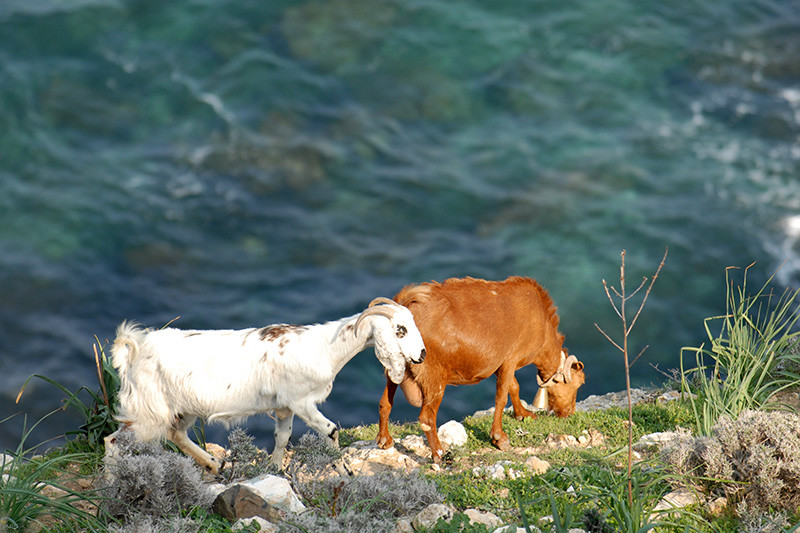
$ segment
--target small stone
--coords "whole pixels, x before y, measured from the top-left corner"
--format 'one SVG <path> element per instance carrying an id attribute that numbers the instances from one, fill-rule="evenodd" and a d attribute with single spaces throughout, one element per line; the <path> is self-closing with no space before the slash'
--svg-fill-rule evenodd
<path id="1" fill-rule="evenodd" d="M 431 504 L 417 514 L 412 521 L 412 524 L 415 530 L 426 529 L 432 528 L 441 517 L 448 522 L 453 516 L 453 511 L 449 506 L 442 504 Z"/>
<path id="2" fill-rule="evenodd" d="M 720 516 L 724 511 L 727 506 L 728 502 L 727 498 L 723 497 L 719 497 L 707 503 L 707 508 L 710 514 L 716 516 Z"/>
<path id="3" fill-rule="evenodd" d="M 417 460 L 393 447 L 384 450 L 379 448 L 376 443 L 372 442 L 364 446 L 346 448 L 343 452 L 343 461 L 348 471 L 355 475 L 370 475 L 388 471 L 394 471 L 399 470 L 407 472 L 419 468 L 420 464 Z"/>
<path id="4" fill-rule="evenodd" d="M 573 447 L 578 445 L 578 440 L 574 436 L 570 435 L 560 435 L 548 434 L 545 440 L 546 445 L 552 448 L 562 448 Z"/>
<path id="5" fill-rule="evenodd" d="M 659 432 L 643 435 L 634 446 L 637 450 L 644 451 L 650 451 L 658 448 L 665 444 L 673 441 L 680 436 L 680 433 L 672 431 L 666 432 Z"/>
<path id="6" fill-rule="evenodd" d="M 430 450 L 422 436 L 418 435 L 409 435 L 396 442 L 407 451 L 423 457 L 430 457 Z"/>
<path id="7" fill-rule="evenodd" d="M 469 519 L 471 524 L 483 524 L 490 528 L 494 527 L 498 527 L 502 524 L 502 520 L 491 512 L 485 512 L 475 509 L 467 509 L 463 512 Z"/>
<path id="8" fill-rule="evenodd" d="M 250 518 L 258 516 L 269 521 L 278 521 L 282 518 L 279 510 L 267 502 L 253 490 L 243 485 L 238 484 L 231 487 L 218 496 L 214 501 L 212 505 L 213 512 L 222 516 L 231 521 L 235 521 L 241 518 Z"/>
<path id="9" fill-rule="evenodd" d="M 657 402 L 662 403 L 667 403 L 673 401 L 679 400 L 681 397 L 681 392 L 676 390 L 671 390 L 673 391 L 668 391 L 658 396 Z"/>
<path id="10" fill-rule="evenodd" d="M 539 458 L 535 456 L 532 456 L 527 459 L 525 463 L 531 470 L 535 474 L 544 474 L 550 469 L 551 465 L 548 461 Z"/>
<path id="11" fill-rule="evenodd" d="M 215 443 L 207 442 L 205 446 L 206 451 L 216 458 L 222 460 L 226 459 L 228 455 L 228 451 L 223 447 Z"/>
<path id="12" fill-rule="evenodd" d="M 455 420 L 451 420 L 444 424 L 438 428 L 438 436 L 442 442 L 450 446 L 462 446 L 466 444 L 468 440 L 467 432 L 463 425 Z"/>
<path id="13" fill-rule="evenodd" d="M 411 520 L 407 518 L 402 518 L 397 521 L 395 526 L 394 533 L 413 533 L 414 531 Z"/>
<path id="14" fill-rule="evenodd" d="M 698 501 L 696 494 L 692 491 L 681 489 L 666 494 L 658 504 L 653 509 L 654 513 L 661 511 L 669 511 L 677 508 L 681 508 L 696 504 Z"/>
<path id="15" fill-rule="evenodd" d="M 486 470 L 489 477 L 494 480 L 506 480 L 506 474 L 504 466 L 498 463 L 495 464 L 487 467 L 486 466 Z"/>
<path id="16" fill-rule="evenodd" d="M 297 513 L 304 512 L 306 508 L 294 492 L 288 480 L 282 477 L 265 474 L 241 483 L 255 492 L 271 505 L 282 511 Z"/>

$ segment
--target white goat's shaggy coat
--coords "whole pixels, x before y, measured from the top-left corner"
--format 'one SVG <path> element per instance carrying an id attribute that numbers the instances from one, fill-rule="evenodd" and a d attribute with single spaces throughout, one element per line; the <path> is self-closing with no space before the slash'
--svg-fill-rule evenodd
<path id="1" fill-rule="evenodd" d="M 117 328 L 117 337 L 112 348 L 112 363 L 121 376 L 119 420 L 132 429 L 141 441 L 167 438 L 202 465 L 218 474 L 220 462 L 191 441 L 185 432 L 198 417 L 228 425 L 260 412 L 276 413 L 275 446 L 271 461 L 280 466 L 292 431 L 293 415 L 298 415 L 306 424 L 338 445 L 338 427 L 319 412 L 317 405 L 325 400 L 331 391 L 335 377 L 347 362 L 366 347 L 374 345 L 376 355 L 392 379 L 402 380 L 407 362 L 420 363 L 425 357 L 424 345 L 409 310 L 385 299 L 375 299 L 363 313 L 327 323 L 306 326 L 278 325 L 240 330 L 146 330 L 125 321 Z"/>

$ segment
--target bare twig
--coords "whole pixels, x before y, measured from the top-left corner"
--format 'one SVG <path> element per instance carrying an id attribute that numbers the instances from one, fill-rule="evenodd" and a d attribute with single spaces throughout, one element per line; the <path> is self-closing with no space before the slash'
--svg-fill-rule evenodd
<path id="1" fill-rule="evenodd" d="M 668 249 L 666 251 L 648 286 L 648 278 L 644 277 L 636 289 L 630 294 L 626 293 L 625 262 L 626 250 L 621 251 L 620 276 L 620 289 L 610 288 L 604 279 L 603 284 L 606 295 L 614 310 L 622 323 L 622 341 L 618 342 L 612 339 L 598 324 L 594 325 L 613 346 L 623 353 L 625 372 L 628 407 L 628 462 L 627 466 L 628 486 L 628 502 L 632 505 L 632 484 L 631 480 L 633 449 L 632 400 L 631 396 L 630 369 L 642 356 L 648 347 L 643 348 L 631 362 L 629 358 L 628 342 L 630 334 L 642 311 L 654 284 L 666 260 Z M 628 324 L 626 306 L 627 302 L 646 286 L 647 287 L 642 300 L 632 320 Z M 612 291 L 620 302 L 618 307 L 611 294 Z"/>

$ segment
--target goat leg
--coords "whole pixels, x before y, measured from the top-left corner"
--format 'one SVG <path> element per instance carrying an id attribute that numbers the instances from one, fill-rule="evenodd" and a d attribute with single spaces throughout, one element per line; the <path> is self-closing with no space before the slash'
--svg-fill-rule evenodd
<path id="1" fill-rule="evenodd" d="M 388 424 L 389 416 L 392 410 L 394 397 L 398 386 L 392 380 L 387 378 L 387 383 L 379 404 L 379 430 L 376 441 L 380 449 L 387 449 L 391 447 L 393 443 L 392 437 L 388 429 Z"/>
<path id="2" fill-rule="evenodd" d="M 493 444 L 500 450 L 505 451 L 510 448 L 510 442 L 507 434 L 503 431 L 502 424 L 502 418 L 505 407 L 508 400 L 509 390 L 512 386 L 512 381 L 516 383 L 514 376 L 514 368 L 508 365 L 502 365 L 496 373 L 497 383 L 495 401 L 495 407 L 491 432 L 491 439 Z"/>
<path id="3" fill-rule="evenodd" d="M 424 398 L 419 418 L 420 426 L 426 436 L 432 455 L 433 462 L 438 464 L 440 462 L 444 452 L 438 436 L 437 419 L 437 413 L 443 397 L 443 388 L 441 392 L 431 399 Z"/>
<path id="4" fill-rule="evenodd" d="M 292 411 L 298 416 L 311 428 L 315 430 L 321 435 L 328 438 L 331 445 L 337 448 L 339 447 L 338 436 L 339 438 L 339 430 L 337 426 L 323 415 L 314 403 L 309 401 L 292 407 Z"/>
<path id="5" fill-rule="evenodd" d="M 537 415 L 523 406 L 520 400 L 520 394 L 519 396 L 520 388 L 518 382 L 514 375 L 509 386 L 509 394 L 514 410 L 516 420 L 521 420 L 527 417 L 536 418 Z"/>
<path id="6" fill-rule="evenodd" d="M 213 456 L 189 439 L 185 429 L 180 429 L 170 428 L 167 433 L 167 438 L 177 446 L 182 452 L 191 457 L 199 464 L 207 469 L 216 476 L 224 465 L 224 461 L 221 461 Z"/>
<path id="7" fill-rule="evenodd" d="M 280 470 L 283 470 L 283 460 L 286 448 L 291 436 L 293 425 L 293 420 L 294 416 L 291 410 L 287 409 L 278 409 L 275 414 L 276 418 L 275 431 L 275 446 L 270 460 L 270 464 L 276 464 Z"/>

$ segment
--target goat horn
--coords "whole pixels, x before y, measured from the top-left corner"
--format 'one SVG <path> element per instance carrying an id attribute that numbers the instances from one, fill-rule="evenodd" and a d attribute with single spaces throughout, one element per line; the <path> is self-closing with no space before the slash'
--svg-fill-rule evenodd
<path id="1" fill-rule="evenodd" d="M 381 315 L 391 319 L 394 315 L 394 309 L 382 306 L 375 307 L 370 307 L 364 310 L 358 318 L 355 324 L 355 334 L 358 335 L 359 327 L 363 319 L 369 316 L 376 315 Z"/>
<path id="2" fill-rule="evenodd" d="M 385 297 L 378 297 L 374 299 L 369 303 L 368 307 L 372 307 L 379 304 L 384 304 L 398 306 L 397 302 Z"/>
<path id="3" fill-rule="evenodd" d="M 571 356 L 567 357 L 564 363 L 564 371 L 563 371 L 565 378 L 566 383 L 571 383 L 572 379 L 571 370 L 572 364 L 577 363 L 578 361 L 577 357 L 573 355 L 569 355 Z"/>

